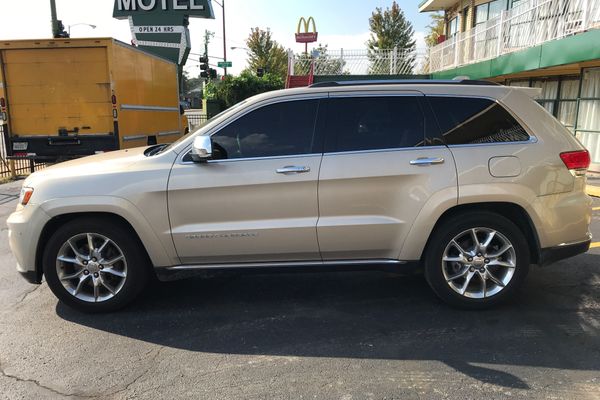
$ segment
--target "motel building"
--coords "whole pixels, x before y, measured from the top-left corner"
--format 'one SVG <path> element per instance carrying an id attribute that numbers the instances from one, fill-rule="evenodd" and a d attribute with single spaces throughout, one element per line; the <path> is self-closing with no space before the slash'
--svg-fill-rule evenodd
<path id="1" fill-rule="evenodd" d="M 450 79 L 460 76 L 467 76 L 472 79 L 486 79 L 507 85 L 541 88 L 542 92 L 539 102 L 579 138 L 590 151 L 592 159 L 591 171 L 600 172 L 600 0 L 424 0 L 419 6 L 420 12 L 443 12 L 445 17 L 445 35 L 429 52 L 429 71 L 434 79 Z"/>

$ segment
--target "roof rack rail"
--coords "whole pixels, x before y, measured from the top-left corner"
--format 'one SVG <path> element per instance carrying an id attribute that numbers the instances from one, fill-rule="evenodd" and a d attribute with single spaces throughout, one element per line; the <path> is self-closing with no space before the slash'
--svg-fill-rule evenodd
<path id="1" fill-rule="evenodd" d="M 442 84 L 457 85 L 488 86 L 502 86 L 495 82 L 465 79 L 461 80 L 429 80 L 425 79 L 415 80 L 405 79 L 403 80 L 366 80 L 344 81 L 330 81 L 315 83 L 309 86 L 309 88 L 343 87 L 346 86 L 362 86 L 385 85 L 438 85 Z"/>

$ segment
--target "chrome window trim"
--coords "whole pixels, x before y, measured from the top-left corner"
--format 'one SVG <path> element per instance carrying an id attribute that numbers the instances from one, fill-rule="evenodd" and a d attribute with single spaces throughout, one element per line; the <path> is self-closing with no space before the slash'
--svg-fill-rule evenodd
<path id="1" fill-rule="evenodd" d="M 360 150 L 347 151 L 335 152 L 328 152 L 324 153 L 324 156 L 335 155 L 361 154 L 375 153 L 394 152 L 400 152 L 420 150 L 426 150 L 447 149 L 447 146 L 443 145 L 437 146 L 430 146 L 408 147 L 390 148 L 382 149 Z"/>
<path id="2" fill-rule="evenodd" d="M 303 158 L 314 157 L 324 155 L 321 153 L 311 153 L 309 154 L 288 155 L 282 156 L 269 156 L 265 157 L 245 158 L 232 159 L 218 160 L 209 160 L 205 163 L 210 164 L 217 164 L 224 163 L 241 162 L 256 161 L 273 160 L 280 159 Z M 199 164 L 192 161 L 183 161 L 184 156 L 179 163 L 180 165 Z M 185 153 L 189 155 L 189 152 Z"/>
<path id="3" fill-rule="evenodd" d="M 526 141 L 501 142 L 483 143 L 462 144 L 456 145 L 448 145 L 447 147 L 451 149 L 456 148 L 475 147 L 484 146 L 488 146 L 511 145 L 516 145 L 533 144 L 538 143 L 538 139 L 536 137 L 530 136 L 530 139 Z"/>

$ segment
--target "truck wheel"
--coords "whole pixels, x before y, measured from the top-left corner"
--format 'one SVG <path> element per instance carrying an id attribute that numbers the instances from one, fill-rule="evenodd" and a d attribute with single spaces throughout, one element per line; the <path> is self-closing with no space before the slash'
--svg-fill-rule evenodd
<path id="1" fill-rule="evenodd" d="M 481 211 L 461 214 L 446 220 L 432 235 L 425 256 L 425 277 L 437 296 L 451 305 L 462 308 L 475 309 L 487 308 L 509 299 L 523 282 L 527 275 L 530 263 L 530 254 L 526 238 L 517 226 L 503 216 L 494 213 Z"/>
<path id="2" fill-rule="evenodd" d="M 48 285 L 59 300 L 71 307 L 81 311 L 90 313 L 114 311 L 126 306 L 136 298 L 148 282 L 149 268 L 147 257 L 137 240 L 133 240 L 130 230 L 109 219 L 89 218 L 80 218 L 68 222 L 57 230 L 48 241 L 43 254 L 43 269 Z"/>

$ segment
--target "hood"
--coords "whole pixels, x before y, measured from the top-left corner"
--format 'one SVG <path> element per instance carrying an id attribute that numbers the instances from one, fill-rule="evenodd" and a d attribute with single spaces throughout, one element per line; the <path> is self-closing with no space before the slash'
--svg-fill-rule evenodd
<path id="1" fill-rule="evenodd" d="M 126 170 L 132 165 L 142 160 L 148 158 L 143 154 L 148 147 L 141 147 L 131 149 L 109 152 L 81 158 L 53 165 L 36 172 L 28 177 L 22 185 L 35 187 L 37 182 L 52 179 L 73 177 L 80 176 L 90 176 Z"/>

